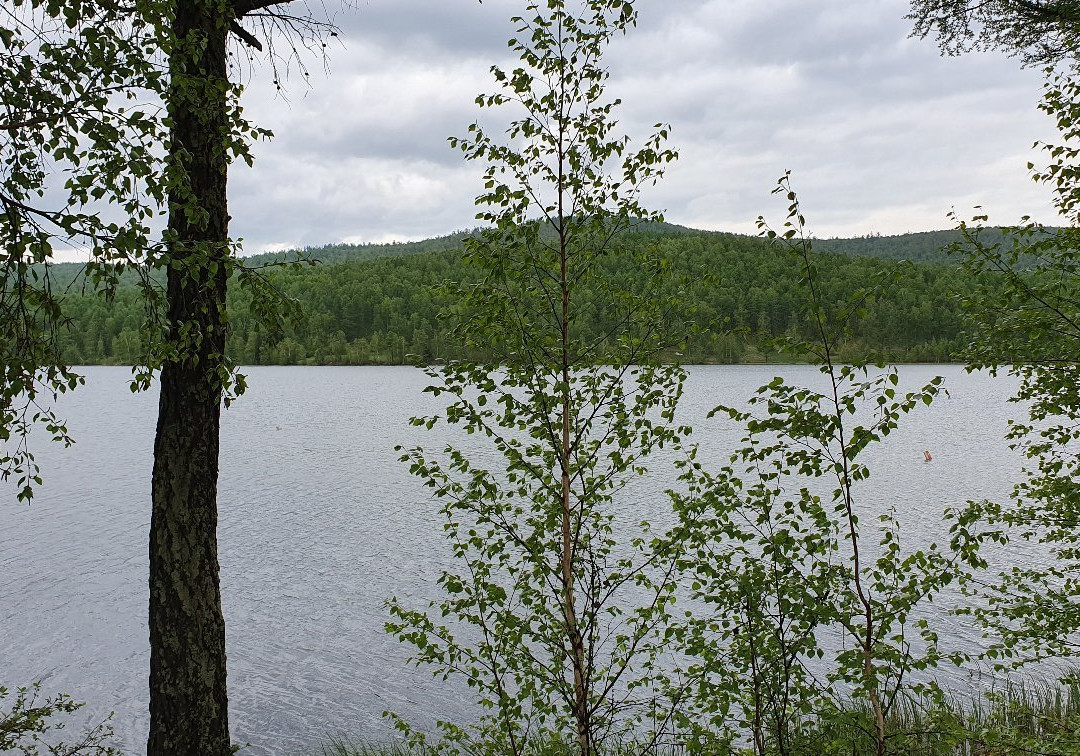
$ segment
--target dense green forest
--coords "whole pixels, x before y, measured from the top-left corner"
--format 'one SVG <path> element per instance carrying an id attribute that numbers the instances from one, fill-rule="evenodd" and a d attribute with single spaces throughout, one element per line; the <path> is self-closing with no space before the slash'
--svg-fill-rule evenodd
<path id="1" fill-rule="evenodd" d="M 963 240 L 958 230 L 936 230 L 894 235 L 871 235 L 849 238 L 834 238 L 815 240 L 815 246 L 818 251 L 827 251 L 853 257 L 866 256 L 894 260 L 906 260 L 916 262 L 949 262 L 948 247 Z M 1000 228 L 986 228 L 980 235 L 981 240 L 989 244 L 1001 242 L 1003 235 Z"/>
<path id="2" fill-rule="evenodd" d="M 427 363 L 463 356 L 440 315 L 454 302 L 441 284 L 468 281 L 470 273 L 461 258 L 461 243 L 469 231 L 426 241 L 386 245 L 336 245 L 306 250 L 306 256 L 323 264 L 295 269 L 267 269 L 276 287 L 300 302 L 304 316 L 276 335 L 260 330 L 248 312 L 249 298 L 238 286 L 230 290 L 231 354 L 241 364 L 378 364 Z M 797 274 L 786 255 L 757 237 L 698 231 L 665 224 L 651 226 L 621 239 L 624 246 L 642 247 L 668 260 L 673 270 L 696 282 L 690 291 L 698 334 L 674 348 L 686 363 L 731 363 L 782 359 L 767 342 L 792 333 L 811 337 L 798 314 L 803 306 L 795 289 Z M 947 262 L 899 263 L 897 258 L 944 259 L 938 247 L 951 240 L 951 231 L 819 242 L 820 260 L 822 279 L 839 300 L 879 279 L 888 279 L 874 298 L 867 300 L 866 313 L 844 346 L 848 356 L 871 356 L 894 361 L 947 361 L 955 358 L 963 342 L 957 295 L 970 287 L 966 274 Z M 111 300 L 81 293 L 75 265 L 53 272 L 56 282 L 69 282 L 65 307 L 72 319 L 62 336 L 64 359 L 76 364 L 126 364 L 139 361 L 142 316 L 137 289 L 122 285 Z M 607 331 L 604 308 L 594 307 L 584 327 L 597 335 Z M 265 264 L 284 258 L 281 254 L 249 258 L 252 264 Z"/>

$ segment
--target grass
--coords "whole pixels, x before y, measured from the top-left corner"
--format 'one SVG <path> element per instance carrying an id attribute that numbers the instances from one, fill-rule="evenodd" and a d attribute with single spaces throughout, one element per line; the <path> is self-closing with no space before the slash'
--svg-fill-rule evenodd
<path id="1" fill-rule="evenodd" d="M 957 698 L 906 700 L 899 702 L 890 713 L 886 723 L 889 753 L 898 756 L 1004 756 L 1016 754 L 1039 754 L 1043 756 L 1080 756 L 1080 682 L 1073 680 L 1063 684 L 1043 683 L 1009 683 L 981 698 L 965 699 Z M 815 756 L 824 752 L 860 756 L 874 752 L 872 719 L 868 708 L 853 705 L 833 716 L 805 720 L 792 740 L 791 756 Z M 824 744 L 830 744 L 834 747 L 826 752 Z"/>
<path id="2" fill-rule="evenodd" d="M 369 744 L 355 743 L 335 738 L 328 744 L 323 746 L 320 756 L 423 756 L 422 752 L 396 743 Z"/>
<path id="3" fill-rule="evenodd" d="M 976 700 L 906 701 L 894 708 L 888 720 L 889 753 L 898 756 L 1011 756 L 1015 754 L 1039 754 L 1043 756 L 1080 756 L 1080 679 L 1074 678 L 1064 683 L 1011 683 Z M 873 753 L 869 712 L 856 705 L 834 715 L 804 720 L 792 739 L 788 756 L 816 756 L 827 753 L 856 756 Z M 431 750 L 420 750 L 395 743 L 358 743 L 336 739 L 323 746 L 320 756 L 431 756 Z M 712 744 L 690 745 L 660 747 L 647 752 L 647 756 L 740 756 L 751 753 Z M 575 756 L 570 743 L 548 742 L 530 749 L 529 756 Z M 632 743 L 606 751 L 604 756 L 627 756 L 642 753 Z"/>
<path id="4" fill-rule="evenodd" d="M 334 739 L 323 746 L 319 756 L 432 756 L 435 752 L 430 749 L 413 748 L 395 742 L 379 743 L 356 743 L 340 739 Z M 543 743 L 533 744 L 527 752 L 529 756 L 576 756 L 577 752 L 571 743 L 547 740 Z M 660 745 L 646 752 L 650 756 L 685 756 L 694 752 L 682 746 L 666 746 Z M 634 744 L 623 744 L 604 751 L 604 756 L 642 756 L 642 747 Z"/>

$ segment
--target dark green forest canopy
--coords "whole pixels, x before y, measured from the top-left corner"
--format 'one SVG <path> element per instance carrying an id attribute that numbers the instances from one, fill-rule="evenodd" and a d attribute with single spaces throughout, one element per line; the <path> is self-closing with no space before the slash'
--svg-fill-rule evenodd
<path id="1" fill-rule="evenodd" d="M 462 242 L 477 231 L 470 229 L 419 241 L 359 244 L 340 243 L 308 247 L 303 249 L 264 253 L 245 257 L 247 265 L 268 265 L 285 261 L 305 259 L 324 265 L 372 260 L 462 249 Z M 892 235 L 869 235 L 860 237 L 815 239 L 816 249 L 846 255 L 921 262 L 945 262 L 950 259 L 945 247 L 962 239 L 956 230 L 940 230 Z M 83 267 L 80 263 L 59 263 L 51 265 L 50 274 L 54 285 L 61 289 L 78 289 Z M 739 236 L 720 232 L 708 232 L 668 223 L 647 225 L 639 231 L 661 235 L 718 234 L 724 236 Z M 1001 229 L 991 228 L 984 231 L 985 241 L 1000 241 Z M 133 283 L 136 279 L 132 275 L 128 280 Z"/>
<path id="2" fill-rule="evenodd" d="M 439 288 L 444 281 L 467 281 L 471 274 L 460 258 L 463 233 L 414 243 L 354 246 L 338 245 L 306 250 L 324 264 L 270 272 L 276 286 L 300 302 L 305 316 L 276 335 L 259 330 L 248 312 L 247 293 L 236 287 L 230 292 L 231 354 L 242 364 L 335 364 L 346 365 L 428 363 L 464 356 L 440 315 L 454 303 Z M 686 363 L 729 363 L 784 359 L 766 342 L 789 335 L 812 336 L 795 284 L 798 274 L 784 253 L 755 237 L 693 230 L 666 225 L 626 235 L 621 244 L 642 246 L 668 259 L 672 268 L 702 283 L 691 293 L 701 334 L 672 349 L 672 356 Z M 881 276 L 891 279 L 876 298 L 870 300 L 845 347 L 849 356 L 869 356 L 895 361 L 946 361 L 957 359 L 964 341 L 957 295 L 970 289 L 970 277 L 951 263 L 901 263 L 881 258 L 946 259 L 933 245 L 952 240 L 952 232 L 820 241 L 820 247 L 849 253 L 820 255 L 821 280 L 837 302 Z M 110 301 L 99 295 L 83 295 L 76 280 L 76 264 L 52 273 L 58 282 L 65 274 L 70 283 L 65 308 L 73 319 L 62 335 L 64 358 L 74 364 L 131 364 L 139 361 L 142 315 L 135 287 L 120 286 Z M 596 307 L 581 326 L 601 335 L 608 325 L 603 308 Z M 253 258 L 255 265 L 281 259 L 280 255 Z"/>
<path id="3" fill-rule="evenodd" d="M 909 260 L 915 262 L 947 262 L 951 259 L 947 250 L 949 246 L 963 241 L 957 230 L 936 230 L 895 235 L 871 235 L 849 238 L 835 238 L 815 240 L 815 250 L 821 252 L 826 251 L 854 257 L 872 257 L 893 260 Z M 997 228 L 984 229 L 981 238 L 987 243 L 999 243 L 1002 239 L 1002 231 Z"/>
<path id="4" fill-rule="evenodd" d="M 384 258 L 403 257 L 434 252 L 461 250 L 464 240 L 478 233 L 478 229 L 465 229 L 442 236 L 417 241 L 355 244 L 345 243 L 330 244 L 244 256 L 245 263 L 250 266 L 264 266 L 299 261 L 306 261 L 321 265 L 366 261 Z M 82 263 L 58 263 L 50 265 L 50 276 L 53 284 L 57 289 L 81 290 L 81 277 L 84 269 Z M 640 224 L 639 231 L 658 235 L 708 233 L 669 223 Z M 132 273 L 122 279 L 133 284 L 138 280 Z"/>

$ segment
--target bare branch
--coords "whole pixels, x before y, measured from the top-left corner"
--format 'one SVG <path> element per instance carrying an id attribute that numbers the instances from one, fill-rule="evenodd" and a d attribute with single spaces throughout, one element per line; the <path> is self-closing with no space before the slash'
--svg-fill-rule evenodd
<path id="1" fill-rule="evenodd" d="M 234 20 L 230 23 L 230 30 L 245 43 L 251 47 L 261 52 L 264 50 L 263 45 L 256 37 L 241 26 L 238 21 Z"/>
<path id="2" fill-rule="evenodd" d="M 235 0 L 233 7 L 235 18 L 239 19 L 254 11 L 262 10 L 277 5 L 285 5 L 295 0 Z"/>

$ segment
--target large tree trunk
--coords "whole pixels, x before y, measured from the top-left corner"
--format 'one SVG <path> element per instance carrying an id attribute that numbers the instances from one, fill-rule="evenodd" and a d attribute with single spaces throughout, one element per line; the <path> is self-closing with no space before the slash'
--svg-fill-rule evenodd
<path id="1" fill-rule="evenodd" d="M 147 754 L 224 756 L 231 752 L 227 708 L 225 633 L 220 593 L 217 545 L 217 488 L 225 307 L 228 218 L 226 200 L 227 73 L 226 68 L 227 3 L 222 0 L 177 0 L 174 27 L 176 45 L 170 52 L 171 89 L 169 111 L 173 121 L 170 154 L 173 167 L 183 166 L 187 178 L 170 196 L 169 255 L 177 264 L 169 265 L 167 289 L 171 343 L 180 349 L 162 365 L 153 475 L 150 544 L 150 729 Z"/>

